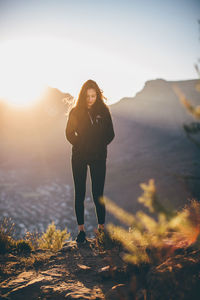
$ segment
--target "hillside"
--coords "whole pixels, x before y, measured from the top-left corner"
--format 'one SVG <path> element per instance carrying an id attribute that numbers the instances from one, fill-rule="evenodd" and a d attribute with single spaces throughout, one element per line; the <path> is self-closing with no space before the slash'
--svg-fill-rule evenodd
<path id="1" fill-rule="evenodd" d="M 199 94 L 195 87 L 199 80 L 191 80 L 172 82 L 161 79 L 146 81 L 143 89 L 132 98 L 123 98 L 117 103 L 111 106 L 116 134 L 116 138 L 110 148 L 110 158 L 112 173 L 116 176 L 113 184 L 117 187 L 114 191 L 114 199 L 120 203 L 121 184 L 125 190 L 123 202 L 125 207 L 132 211 L 139 208 L 135 200 L 140 196 L 140 189 L 139 184 L 146 181 L 150 178 L 154 178 L 160 197 L 165 204 L 169 205 L 173 203 L 174 207 L 180 207 L 188 198 L 195 197 L 200 200 L 199 177 L 199 149 L 187 138 L 183 128 L 183 124 L 188 124 L 194 121 L 193 117 L 187 112 L 171 88 L 173 84 L 177 84 L 191 102 L 196 105 L 199 104 Z M 134 196 L 133 202 L 129 201 Z M 200 140 L 200 137 L 195 137 Z"/>

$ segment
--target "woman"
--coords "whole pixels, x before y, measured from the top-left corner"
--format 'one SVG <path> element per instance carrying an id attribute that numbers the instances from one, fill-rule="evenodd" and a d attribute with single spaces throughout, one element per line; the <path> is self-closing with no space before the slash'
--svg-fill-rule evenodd
<path id="1" fill-rule="evenodd" d="M 86 235 L 84 227 L 84 202 L 86 190 L 87 166 L 89 166 L 92 185 L 92 192 L 98 223 L 98 230 L 100 231 L 104 229 L 105 217 L 105 203 L 100 201 L 100 199 L 103 195 L 106 171 L 107 145 L 113 140 L 115 136 L 110 112 L 108 107 L 103 100 L 104 97 L 102 92 L 95 81 L 91 80 L 87 80 L 83 85 L 80 91 L 75 107 L 72 108 L 70 112 L 66 128 L 66 138 L 72 145 L 72 154 L 71 159 L 73 176 L 75 191 L 75 210 L 79 232 L 76 239 L 76 243 L 82 243 L 86 241 Z"/>

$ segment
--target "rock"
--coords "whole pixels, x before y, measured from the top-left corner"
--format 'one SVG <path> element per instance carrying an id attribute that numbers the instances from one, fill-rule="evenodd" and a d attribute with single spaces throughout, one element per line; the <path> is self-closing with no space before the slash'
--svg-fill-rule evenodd
<path id="1" fill-rule="evenodd" d="M 110 267 L 108 264 L 107 266 L 100 268 L 97 272 L 97 273 L 100 277 L 100 278 L 104 280 L 109 279 L 111 278 L 111 274 Z"/>
<path id="2" fill-rule="evenodd" d="M 75 300 L 75 299 L 78 300 L 100 300 L 103 298 L 101 298 L 97 295 L 91 295 L 91 293 L 89 292 L 87 293 L 86 291 L 85 293 L 81 290 L 78 292 L 71 292 L 66 294 L 64 299 Z"/>
<path id="3" fill-rule="evenodd" d="M 15 280 L 12 282 L 10 282 L 10 289 L 13 283 L 13 289 L 12 287 L 11 291 L 4 295 L 4 297 L 8 297 L 8 299 L 12 299 L 19 300 L 25 299 L 34 300 L 38 298 L 40 294 L 40 290 L 41 286 L 45 284 L 50 281 L 51 281 L 52 278 L 51 277 L 41 276 L 36 277 L 38 278 L 33 278 L 33 279 L 27 282 L 28 278 L 22 278 L 21 273 L 18 279 L 19 280 Z M 30 272 L 26 272 L 24 273 L 28 273 Z"/>
<path id="4" fill-rule="evenodd" d="M 151 269 L 147 275 L 147 285 L 150 295 L 150 300 L 160 300 L 158 299 L 167 300 L 178 300 L 187 299 L 196 300 L 200 299 L 200 250 L 193 252 L 189 254 L 181 255 L 177 255 L 168 259 L 160 265 L 155 267 Z"/>
<path id="5" fill-rule="evenodd" d="M 75 241 L 68 241 L 64 243 L 62 247 L 58 252 L 59 253 L 66 252 L 70 252 L 77 249 L 77 245 Z"/>
<path id="6" fill-rule="evenodd" d="M 87 274 L 92 270 L 91 267 L 81 264 L 77 264 L 78 269 L 77 270 L 75 273 L 78 274 L 76 273 L 81 274 Z"/>
<path id="7" fill-rule="evenodd" d="M 117 285 L 112 287 L 105 295 L 105 300 L 130 300 L 129 289 L 127 285 L 123 284 L 119 284 Z"/>

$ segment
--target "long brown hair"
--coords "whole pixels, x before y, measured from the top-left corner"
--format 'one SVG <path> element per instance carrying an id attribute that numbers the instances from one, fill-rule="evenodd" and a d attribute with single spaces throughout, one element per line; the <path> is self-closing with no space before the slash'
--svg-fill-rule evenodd
<path id="1" fill-rule="evenodd" d="M 79 93 L 77 101 L 75 106 L 79 109 L 84 109 L 86 108 L 86 104 L 87 90 L 91 88 L 96 90 L 97 98 L 94 104 L 94 106 L 97 110 L 99 109 L 108 108 L 107 104 L 104 102 L 104 98 L 107 102 L 107 98 L 103 95 L 103 91 L 101 90 L 96 82 L 90 79 L 83 84 Z"/>

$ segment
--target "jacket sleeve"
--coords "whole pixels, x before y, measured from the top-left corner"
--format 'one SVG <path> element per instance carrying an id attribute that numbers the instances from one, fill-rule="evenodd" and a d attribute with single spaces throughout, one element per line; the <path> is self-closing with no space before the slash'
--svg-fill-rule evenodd
<path id="1" fill-rule="evenodd" d="M 72 108 L 69 114 L 68 120 L 67 123 L 65 132 L 66 138 L 72 145 L 75 145 L 78 141 L 78 136 L 75 134 L 77 126 L 77 120 L 75 114 L 74 116 L 74 112 L 73 108 Z"/>
<path id="2" fill-rule="evenodd" d="M 111 116 L 109 109 L 107 111 L 106 109 L 105 120 L 105 141 L 107 145 L 114 139 L 115 135 L 114 131 L 113 124 Z"/>

